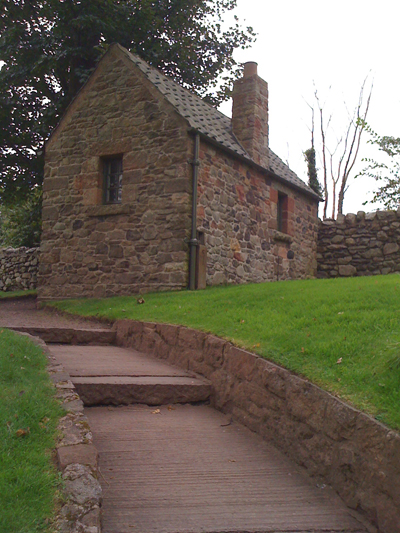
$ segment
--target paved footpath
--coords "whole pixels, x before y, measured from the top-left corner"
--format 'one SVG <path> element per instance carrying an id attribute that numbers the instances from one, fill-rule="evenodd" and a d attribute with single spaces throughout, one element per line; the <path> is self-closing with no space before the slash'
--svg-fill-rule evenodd
<path id="1" fill-rule="evenodd" d="M 74 346 L 49 344 L 50 351 L 65 367 L 74 383 L 91 399 L 86 401 L 96 406 L 85 408 L 99 454 L 103 492 L 103 533 L 363 533 L 376 531 L 356 513 L 348 509 L 329 487 L 318 484 L 277 450 L 253 433 L 222 414 L 199 402 L 207 398 L 210 392 L 208 383 L 200 378 L 135 351 L 109 346 Z M 23 326 L 29 321 L 31 326 L 44 326 L 45 314 L 36 314 L 31 308 L 25 318 L 22 305 L 13 319 L 13 327 Z M 0 302 L 0 326 L 11 325 L 10 316 Z M 62 317 L 57 317 L 57 327 L 61 327 Z M 196 406 L 184 402 L 197 401 Z"/>

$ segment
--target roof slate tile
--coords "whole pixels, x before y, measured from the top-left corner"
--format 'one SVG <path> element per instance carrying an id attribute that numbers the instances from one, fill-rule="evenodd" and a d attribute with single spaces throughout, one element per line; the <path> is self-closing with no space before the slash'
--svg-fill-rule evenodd
<path id="1" fill-rule="evenodd" d="M 173 80 L 149 65 L 139 57 L 120 47 L 125 54 L 163 95 L 182 117 L 186 119 L 190 127 L 240 156 L 254 162 L 250 156 L 239 143 L 232 131 L 231 119 L 190 91 L 182 87 Z M 285 181 L 316 196 L 310 187 L 305 183 L 269 148 L 269 161 L 270 165 L 268 169 Z"/>

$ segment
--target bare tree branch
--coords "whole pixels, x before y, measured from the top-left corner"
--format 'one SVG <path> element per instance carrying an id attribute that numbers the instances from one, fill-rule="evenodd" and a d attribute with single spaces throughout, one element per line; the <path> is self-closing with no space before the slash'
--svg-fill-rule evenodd
<path id="1" fill-rule="evenodd" d="M 331 136 L 328 137 L 329 129 L 333 115 L 331 114 L 325 125 L 325 104 L 321 104 L 317 89 L 315 89 L 314 96 L 319 111 L 321 148 L 320 149 L 323 171 L 323 184 L 325 199 L 323 218 L 327 218 L 327 212 L 330 189 L 332 193 L 332 219 L 336 214 L 342 214 L 343 210 L 343 206 L 344 196 L 348 188 L 348 181 L 358 157 L 361 141 L 362 133 L 365 127 L 366 119 L 369 109 L 373 86 L 372 83 L 365 106 L 363 105 L 365 100 L 364 95 L 367 79 L 366 77 L 361 86 L 357 105 L 353 113 L 350 114 L 345 103 L 345 107 L 348 112 L 349 120 L 344 135 L 336 141 L 336 145 L 333 151 L 329 149 L 330 140 Z M 312 106 L 308 106 L 313 110 L 311 131 L 312 137 L 312 143 L 314 143 L 314 111 Z"/>

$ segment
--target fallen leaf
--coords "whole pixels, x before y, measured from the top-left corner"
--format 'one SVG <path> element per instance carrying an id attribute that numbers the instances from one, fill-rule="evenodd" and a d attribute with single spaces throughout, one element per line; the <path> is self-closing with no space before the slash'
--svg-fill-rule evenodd
<path id="1" fill-rule="evenodd" d="M 51 420 L 47 417 L 44 417 L 40 423 L 39 422 L 39 426 L 43 429 L 47 429 L 47 423 Z"/>
<path id="2" fill-rule="evenodd" d="M 340 315 L 344 314 L 344 312 L 338 312 L 338 315 Z"/>
<path id="3" fill-rule="evenodd" d="M 230 463 L 234 463 L 237 461 L 235 460 L 229 460 Z"/>
<path id="4" fill-rule="evenodd" d="M 150 413 L 152 414 L 161 414 L 161 410 L 159 409 L 155 409 L 155 410 Z"/>
<path id="5" fill-rule="evenodd" d="M 16 436 L 18 437 L 22 437 L 26 436 L 30 433 L 30 429 L 29 427 L 26 429 L 18 429 L 16 432 Z"/>
<path id="6" fill-rule="evenodd" d="M 381 387 L 385 387 L 385 384 L 381 383 L 377 384 Z"/>
<path id="7" fill-rule="evenodd" d="M 337 381 L 340 382 L 341 382 L 341 378 L 338 378 Z"/>
<path id="8" fill-rule="evenodd" d="M 304 347 L 302 347 L 301 350 L 302 353 L 306 352 L 305 351 Z"/>
<path id="9" fill-rule="evenodd" d="M 144 298 L 140 297 L 137 299 L 137 303 L 140 304 L 144 304 L 145 302 Z"/>
<path id="10" fill-rule="evenodd" d="M 342 357 L 340 357 L 337 361 L 336 363 L 339 364 L 343 363 L 342 362 Z"/>
<path id="11" fill-rule="evenodd" d="M 20 367 L 22 371 L 23 369 L 24 371 L 25 367 Z"/>
<path id="12" fill-rule="evenodd" d="M 170 406 L 172 405 L 168 405 L 168 411 L 172 411 L 176 409 L 177 408 Z"/>

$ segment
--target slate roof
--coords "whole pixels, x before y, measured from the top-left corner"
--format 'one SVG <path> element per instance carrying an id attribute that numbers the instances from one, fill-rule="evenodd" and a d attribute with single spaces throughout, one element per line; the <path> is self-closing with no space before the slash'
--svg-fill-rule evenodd
<path id="1" fill-rule="evenodd" d="M 164 96 L 183 118 L 189 123 L 190 127 L 226 148 L 249 160 L 254 162 L 250 156 L 239 143 L 232 131 L 231 119 L 226 116 L 196 95 L 187 90 L 135 55 L 118 45 L 127 56 L 145 75 L 149 80 Z M 284 180 L 309 193 L 315 194 L 310 187 L 306 184 L 269 148 L 269 158 L 270 166 L 269 170 Z"/>

